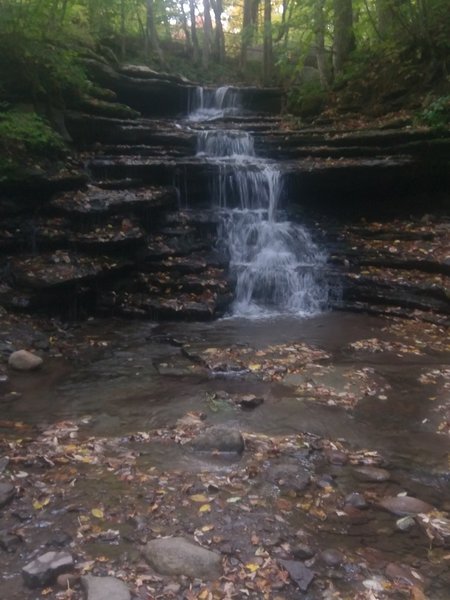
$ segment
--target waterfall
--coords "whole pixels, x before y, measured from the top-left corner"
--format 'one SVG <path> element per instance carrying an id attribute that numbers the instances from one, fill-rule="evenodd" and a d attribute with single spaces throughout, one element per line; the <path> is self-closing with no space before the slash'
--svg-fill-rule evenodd
<path id="1" fill-rule="evenodd" d="M 328 287 L 324 275 L 326 256 L 313 241 L 306 228 L 286 220 L 280 205 L 283 192 L 283 176 L 274 162 L 256 157 L 253 136 L 239 130 L 212 129 L 199 131 L 197 138 L 197 155 L 215 164 L 217 172 L 212 181 L 212 204 L 221 214 L 218 244 L 226 253 L 229 260 L 230 270 L 236 286 L 232 314 L 236 316 L 258 317 L 289 312 L 304 316 L 314 314 L 326 307 L 328 296 Z"/>
<path id="2" fill-rule="evenodd" d="M 203 121 L 212 120 L 228 114 L 235 114 L 239 109 L 239 94 L 235 89 L 228 86 L 224 86 L 216 89 L 211 89 L 200 87 L 193 88 L 190 95 L 189 102 L 188 118 L 192 121 Z"/>

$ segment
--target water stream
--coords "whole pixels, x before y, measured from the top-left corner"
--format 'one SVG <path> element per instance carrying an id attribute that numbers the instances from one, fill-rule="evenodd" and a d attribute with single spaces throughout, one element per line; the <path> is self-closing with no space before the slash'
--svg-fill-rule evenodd
<path id="1" fill-rule="evenodd" d="M 277 163 L 256 156 L 253 137 L 246 131 L 216 128 L 199 130 L 197 142 L 197 156 L 215 164 L 217 168 L 211 187 L 211 204 L 221 215 L 218 244 L 224 251 L 229 261 L 231 275 L 235 282 L 235 297 L 231 313 L 236 316 L 256 317 L 287 313 L 303 316 L 315 314 L 326 307 L 329 291 L 324 272 L 326 255 L 314 242 L 305 227 L 287 220 L 281 206 L 283 195 L 283 176 Z M 202 91 L 190 118 L 198 122 L 225 114 L 231 109 L 235 115 L 239 109 L 238 98 L 227 88 L 219 88 L 215 93 Z"/>

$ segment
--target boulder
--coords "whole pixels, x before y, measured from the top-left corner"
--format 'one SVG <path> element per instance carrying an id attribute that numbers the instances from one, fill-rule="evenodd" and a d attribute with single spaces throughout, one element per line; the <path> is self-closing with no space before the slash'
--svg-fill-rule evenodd
<path id="1" fill-rule="evenodd" d="M 210 452 L 217 451 L 223 453 L 235 453 L 240 454 L 244 451 L 245 445 L 243 438 L 240 431 L 227 426 L 220 425 L 216 426 L 212 426 L 201 433 L 191 442 L 191 446 L 198 451 Z"/>
<path id="2" fill-rule="evenodd" d="M 191 542 L 185 538 L 179 537 L 172 538 L 156 539 L 151 541 L 145 546 L 144 553 L 144 557 L 153 569 L 159 573 L 165 575 L 184 575 L 190 577 L 211 580 L 220 577 L 222 571 L 220 555 Z"/>
<path id="3" fill-rule="evenodd" d="M 28 351 L 24 350 L 19 350 L 11 354 L 9 358 L 8 363 L 10 367 L 16 370 L 23 371 L 30 371 L 35 370 L 43 364 L 43 360 L 38 356 Z"/>
<path id="4" fill-rule="evenodd" d="M 60 574 L 71 570 L 74 565 L 73 557 L 68 552 L 60 552 L 50 551 L 38 557 L 26 565 L 22 570 L 22 574 L 25 584 L 30 588 L 34 588 L 43 587 L 53 582 Z"/>
<path id="5" fill-rule="evenodd" d="M 120 580 L 110 576 L 104 577 L 98 577 L 89 575 L 81 578 L 81 582 L 84 590 L 86 591 L 87 600 L 130 600 L 131 594 L 126 584 Z"/>

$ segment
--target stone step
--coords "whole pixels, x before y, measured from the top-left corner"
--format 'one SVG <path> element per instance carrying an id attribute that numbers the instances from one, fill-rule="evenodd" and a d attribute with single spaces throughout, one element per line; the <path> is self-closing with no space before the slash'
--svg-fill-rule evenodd
<path id="1" fill-rule="evenodd" d="M 66 192 L 55 197 L 50 203 L 51 208 L 65 215 L 72 217 L 79 217 L 101 215 L 120 214 L 138 211 L 144 211 L 148 214 L 153 211 L 158 212 L 171 209 L 177 204 L 177 190 L 173 187 L 161 187 L 151 186 L 129 190 L 106 190 L 89 185 L 85 190 L 80 190 L 76 192 Z"/>

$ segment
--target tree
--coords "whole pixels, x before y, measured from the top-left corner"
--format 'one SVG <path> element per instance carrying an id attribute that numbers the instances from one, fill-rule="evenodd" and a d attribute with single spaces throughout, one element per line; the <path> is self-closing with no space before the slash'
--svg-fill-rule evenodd
<path id="1" fill-rule="evenodd" d="M 271 7 L 271 0 L 264 0 L 264 19 L 263 42 L 263 66 L 264 82 L 269 83 L 272 77 L 273 59 L 273 51 L 272 30 Z"/>
<path id="2" fill-rule="evenodd" d="M 341 73 L 350 53 L 355 47 L 355 38 L 353 30 L 353 11 L 352 0 L 334 0 L 333 4 L 334 8 L 334 30 L 333 53 L 333 59 L 334 71 L 336 75 Z"/>

